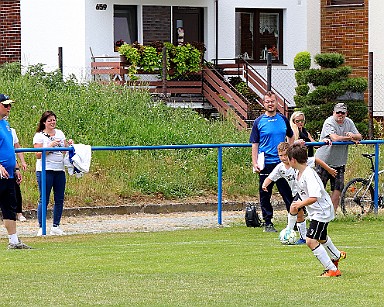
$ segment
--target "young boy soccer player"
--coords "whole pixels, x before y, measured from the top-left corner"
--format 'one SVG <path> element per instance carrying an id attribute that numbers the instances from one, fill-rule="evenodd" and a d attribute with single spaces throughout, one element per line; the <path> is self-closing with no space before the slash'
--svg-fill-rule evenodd
<path id="1" fill-rule="evenodd" d="M 297 190 L 295 186 L 295 179 L 294 181 L 295 170 L 290 166 L 289 161 L 287 154 L 287 151 L 290 146 L 287 142 L 282 142 L 277 146 L 279 156 L 281 163 L 277 165 L 268 177 L 267 177 L 262 186 L 262 190 L 266 190 L 269 184 L 276 181 L 281 178 L 285 178 L 291 188 L 292 194 L 294 201 L 297 193 Z M 293 229 L 296 223 L 301 238 L 295 244 L 306 244 L 306 223 L 304 214 L 304 210 L 301 208 L 298 213 L 298 214 L 294 216 L 298 220 L 293 221 L 293 218 L 290 218 L 290 209 L 291 203 L 287 204 L 286 205 L 288 213 L 288 228 Z M 334 178 L 336 174 L 336 170 L 330 167 L 320 159 L 314 157 L 308 158 L 307 165 L 313 168 L 315 163 L 319 165 L 329 172 Z"/>
<path id="2" fill-rule="evenodd" d="M 328 223 L 335 218 L 334 209 L 331 198 L 325 190 L 322 182 L 315 170 L 307 165 L 307 149 L 300 145 L 294 145 L 287 150 L 289 160 L 291 167 L 297 170 L 295 177 L 298 193 L 301 199 L 293 202 L 290 208 L 291 215 L 297 214 L 300 208 L 306 206 L 309 217 L 311 221 L 307 233 L 306 243 L 316 257 L 324 267 L 325 271 L 319 276 L 323 277 L 337 277 L 342 274 L 338 268 L 339 260 L 346 258 L 346 253 L 337 249 L 330 238 L 327 234 Z"/>

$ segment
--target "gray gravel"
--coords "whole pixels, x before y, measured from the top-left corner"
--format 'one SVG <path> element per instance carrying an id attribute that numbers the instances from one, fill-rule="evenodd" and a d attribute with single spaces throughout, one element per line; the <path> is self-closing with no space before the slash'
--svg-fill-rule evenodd
<path id="1" fill-rule="evenodd" d="M 222 225 L 218 225 L 218 219 L 217 212 L 207 211 L 201 211 L 197 212 L 185 212 L 161 214 L 152 214 L 142 213 L 118 215 L 77 216 L 63 216 L 61 226 L 66 235 L 93 233 L 122 232 L 143 232 L 170 231 L 182 229 L 208 228 L 219 227 L 227 227 L 234 223 L 244 223 L 244 211 L 223 211 L 222 216 Z M 28 219 L 24 222 L 17 222 L 17 231 L 20 237 L 26 237 L 35 236 L 38 230 L 37 219 Z M 47 231 L 48 235 L 52 223 L 52 219 L 47 219 Z"/>

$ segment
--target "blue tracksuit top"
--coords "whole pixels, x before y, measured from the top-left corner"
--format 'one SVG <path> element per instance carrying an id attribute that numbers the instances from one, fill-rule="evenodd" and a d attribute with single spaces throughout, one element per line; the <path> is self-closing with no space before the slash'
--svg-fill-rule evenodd
<path id="1" fill-rule="evenodd" d="M 290 126 L 288 119 L 283 115 L 277 112 L 276 115 L 272 117 L 270 117 L 264 114 L 258 117 L 254 122 L 252 130 L 250 137 L 250 143 L 259 143 L 258 153 L 264 152 L 265 156 L 265 164 L 279 163 L 280 161 L 278 154 L 277 147 L 279 143 L 286 141 L 286 136 L 291 137 L 293 136 L 293 132 Z"/>
<path id="2" fill-rule="evenodd" d="M 7 121 L 3 119 L 1 120 L 0 121 L 0 164 L 6 169 L 9 174 L 9 178 L 13 178 L 15 166 L 16 166 L 16 161 L 12 135 L 11 130 Z"/>

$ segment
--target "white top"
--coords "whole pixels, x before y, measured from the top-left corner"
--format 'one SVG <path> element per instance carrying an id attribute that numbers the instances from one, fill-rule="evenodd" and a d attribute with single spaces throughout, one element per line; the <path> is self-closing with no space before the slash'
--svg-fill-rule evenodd
<path id="1" fill-rule="evenodd" d="M 10 128 L 11 130 L 13 141 L 14 146 L 16 143 L 19 143 L 19 140 L 17 136 L 16 132 L 14 128 Z"/>
<path id="2" fill-rule="evenodd" d="M 49 147 L 49 145 L 53 140 L 58 139 L 60 140 L 60 147 L 65 147 L 65 136 L 63 132 L 59 129 L 55 129 L 55 136 L 49 137 L 43 133 L 39 132 L 35 134 L 33 140 L 33 144 L 43 144 L 43 148 Z M 52 151 L 47 154 L 46 159 L 46 170 L 64 171 L 64 159 L 62 151 Z M 36 171 L 42 171 L 42 164 L 41 159 L 36 159 Z"/>
<path id="3" fill-rule="evenodd" d="M 318 198 L 312 205 L 306 206 L 309 218 L 317 221 L 324 222 L 330 222 L 335 217 L 333 204 L 329 195 L 324 188 L 323 184 L 321 180 L 317 174 L 315 170 L 307 166 L 303 172 L 299 180 L 297 180 L 298 172 L 295 176 L 298 192 L 302 200 L 305 200 L 311 197 Z"/>
<path id="4" fill-rule="evenodd" d="M 276 182 L 278 179 L 283 178 L 287 181 L 289 186 L 290 186 L 292 193 L 293 196 L 295 196 L 297 192 L 297 190 L 295 180 L 295 176 L 296 170 L 291 167 L 287 168 L 285 164 L 282 162 L 277 165 L 269 175 L 268 178 L 274 182 Z M 309 157 L 307 161 L 308 166 L 313 168 L 315 165 L 315 158 L 313 157 Z"/>

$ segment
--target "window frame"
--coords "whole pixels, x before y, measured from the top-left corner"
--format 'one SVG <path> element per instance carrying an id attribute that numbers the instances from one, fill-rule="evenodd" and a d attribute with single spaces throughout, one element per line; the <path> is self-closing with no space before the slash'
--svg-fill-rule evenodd
<path id="1" fill-rule="evenodd" d="M 278 29 L 279 33 L 278 40 L 278 52 L 279 56 L 277 60 L 273 59 L 271 60 L 275 63 L 283 64 L 283 53 L 284 49 L 283 42 L 284 32 L 283 23 L 284 9 L 263 9 L 241 8 L 237 8 L 235 12 L 238 13 L 253 13 L 254 16 L 253 21 L 253 29 L 254 37 L 253 42 L 254 54 L 261 50 L 261 43 L 259 30 L 260 20 L 260 13 L 267 13 L 278 14 Z M 265 63 L 268 61 L 259 58 L 254 55 L 253 59 L 247 60 L 252 63 Z"/>

